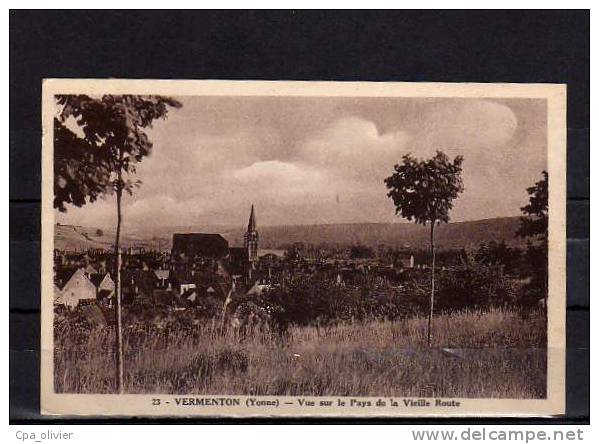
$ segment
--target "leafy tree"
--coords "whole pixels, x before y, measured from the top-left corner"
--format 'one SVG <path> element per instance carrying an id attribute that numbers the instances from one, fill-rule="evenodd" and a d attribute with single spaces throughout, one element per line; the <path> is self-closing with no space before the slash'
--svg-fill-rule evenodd
<path id="1" fill-rule="evenodd" d="M 548 265 L 547 261 L 548 241 L 548 173 L 544 170 L 542 173 L 543 178 L 527 189 L 529 196 L 529 203 L 521 208 L 523 215 L 520 219 L 520 224 L 516 234 L 521 237 L 530 239 L 527 245 L 526 259 L 532 271 L 532 279 L 528 298 L 530 303 L 539 298 L 538 290 L 540 287 L 541 291 L 540 297 L 547 299 L 548 275 Z"/>
<path id="2" fill-rule="evenodd" d="M 494 240 L 488 243 L 481 243 L 476 254 L 476 260 L 484 264 L 489 265 L 495 264 L 503 266 L 506 273 L 513 274 L 517 272 L 521 267 L 521 255 L 518 249 L 508 247 L 504 239 L 499 243 Z"/>
<path id="3" fill-rule="evenodd" d="M 548 172 L 542 171 L 543 178 L 531 187 L 527 188 L 527 192 L 529 195 L 529 204 L 520 208 L 524 216 L 520 218 L 520 225 L 517 232 L 517 235 L 524 238 L 535 238 L 546 242 L 548 229 Z"/>
<path id="4" fill-rule="evenodd" d="M 117 308 L 116 312 L 117 332 L 117 390 L 123 392 L 122 334 L 121 316 L 120 241 L 122 218 L 121 203 L 123 192 L 132 193 L 134 188 L 141 183 L 130 178 L 136 173 L 136 165 L 151 153 L 153 145 L 145 130 L 151 128 L 154 120 L 168 118 L 168 107 L 180 108 L 181 104 L 172 98 L 156 96 L 120 95 L 104 95 L 99 97 L 84 95 L 57 95 L 56 100 L 60 110 L 54 121 L 54 207 L 66 212 L 66 203 L 81 207 L 103 195 L 116 193 L 117 213 L 117 222 L 115 244 L 115 253 L 117 260 L 115 277 Z"/>
<path id="5" fill-rule="evenodd" d="M 468 309 L 483 309 L 494 307 L 512 306 L 517 302 L 520 294 L 517 281 L 509 277 L 505 272 L 505 267 L 500 262 L 493 260 L 489 261 L 489 256 L 481 256 L 480 250 L 476 252 L 468 252 L 459 265 L 452 267 L 452 271 L 441 273 L 438 284 L 437 305 L 438 309 L 445 311 Z"/>
<path id="6" fill-rule="evenodd" d="M 66 213 L 66 203 L 81 207 L 88 201 L 93 203 L 100 195 L 105 194 L 110 187 L 111 174 L 106 151 L 90 143 L 86 138 L 82 138 L 66 126 L 66 122 L 70 114 L 69 108 L 64 107 L 54 121 L 54 207 Z M 61 97 L 57 97 L 58 104 L 64 101 Z"/>
<path id="7" fill-rule="evenodd" d="M 435 256 L 434 233 L 435 225 L 449 222 L 449 212 L 453 207 L 453 202 L 464 189 L 461 176 L 462 170 L 463 156 L 457 156 L 452 162 L 442 151 L 437 151 L 435 156 L 429 159 L 423 160 L 418 159 L 409 154 L 402 157 L 403 163 L 394 165 L 395 172 L 384 181 L 389 190 L 387 196 L 393 200 L 396 208 L 396 214 L 415 223 L 430 226 L 431 261 L 432 265 L 430 307 L 428 323 L 428 345 L 431 346 L 431 333 L 434 304 L 435 280 Z"/>

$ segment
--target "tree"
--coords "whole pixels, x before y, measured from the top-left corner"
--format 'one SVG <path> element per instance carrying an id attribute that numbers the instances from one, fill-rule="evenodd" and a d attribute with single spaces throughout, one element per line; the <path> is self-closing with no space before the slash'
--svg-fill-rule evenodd
<path id="1" fill-rule="evenodd" d="M 477 252 L 473 251 L 467 252 L 459 264 L 453 267 L 451 272 L 443 273 L 438 277 L 436 299 L 436 306 L 445 311 L 461 310 L 467 308 L 483 309 L 494 307 L 511 306 L 518 300 L 518 282 L 507 275 L 504 265 L 493 258 L 481 253 L 480 248 Z"/>
<path id="2" fill-rule="evenodd" d="M 531 285 L 532 289 L 541 287 L 541 295 L 543 299 L 547 299 L 548 277 L 548 265 L 547 261 L 548 243 L 548 172 L 542 171 L 542 179 L 526 190 L 529 196 L 529 203 L 521 208 L 523 215 L 520 219 L 520 224 L 516 233 L 520 237 L 529 239 L 526 255 L 528 263 L 532 271 L 532 280 Z M 532 291 L 532 296 L 539 298 L 538 291 Z"/>
<path id="3" fill-rule="evenodd" d="M 488 243 L 481 243 L 475 255 L 477 261 L 486 265 L 496 264 L 504 267 L 506 273 L 512 274 L 521 268 L 520 257 L 520 250 L 508 247 L 504 239 L 499 243 L 494 240 Z"/>
<path id="4" fill-rule="evenodd" d="M 427 344 L 431 346 L 431 335 L 434 306 L 435 278 L 435 256 L 434 229 L 436 224 L 449 222 L 449 212 L 453 207 L 453 202 L 464 189 L 461 176 L 463 157 L 458 155 L 452 162 L 442 151 L 437 151 L 435 156 L 426 160 L 417 159 L 410 154 L 404 155 L 402 164 L 396 164 L 394 168 L 395 172 L 384 180 L 386 185 L 389 190 L 387 194 L 394 202 L 397 214 L 406 219 L 425 226 L 430 225 L 430 244 L 432 269 L 431 276 L 431 290 L 427 337 Z"/>
<path id="5" fill-rule="evenodd" d="M 115 242 L 116 268 L 115 278 L 116 290 L 116 328 L 117 392 L 123 393 L 123 369 L 122 338 L 120 237 L 122 221 L 121 203 L 123 192 L 133 194 L 133 188 L 140 185 L 139 181 L 133 181 L 129 178 L 136 173 L 136 165 L 151 153 L 153 145 L 145 131 L 152 126 L 154 120 L 168 118 L 168 107 L 180 108 L 181 104 L 174 99 L 160 96 L 108 95 L 93 97 L 86 95 L 57 95 L 56 100 L 60 110 L 54 121 L 54 207 L 64 212 L 68 203 L 80 207 L 89 202 L 94 202 L 100 195 L 116 194 L 117 222 Z"/>
<path id="6" fill-rule="evenodd" d="M 548 226 L 548 172 L 542 171 L 543 178 L 531 187 L 527 188 L 527 192 L 529 195 L 529 204 L 520 208 L 524 216 L 520 218 L 520 225 L 517 231 L 517 235 L 524 238 L 535 238 L 542 241 L 547 242 Z"/>

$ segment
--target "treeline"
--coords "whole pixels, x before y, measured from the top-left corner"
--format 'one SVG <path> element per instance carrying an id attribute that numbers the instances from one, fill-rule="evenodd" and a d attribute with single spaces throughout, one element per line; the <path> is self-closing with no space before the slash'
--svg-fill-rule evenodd
<path id="1" fill-rule="evenodd" d="M 396 320 L 417 315 L 426 315 L 429 309 L 430 287 L 429 271 L 413 269 L 405 272 L 402 280 L 398 285 L 376 276 L 365 275 L 354 285 L 348 286 L 340 285 L 325 276 L 316 274 L 308 278 L 295 279 L 286 285 L 268 290 L 259 295 L 245 296 L 234 301 L 228 309 L 239 318 L 266 321 L 280 330 L 285 330 L 291 325 L 327 325 L 345 322 L 376 320 Z M 470 309 L 489 309 L 497 307 L 506 307 L 527 310 L 537 306 L 538 301 L 544 297 L 543 276 L 543 256 L 546 261 L 546 252 L 541 247 L 530 244 L 526 249 L 509 248 L 503 243 L 491 242 L 480 246 L 476 251 L 464 252 L 452 257 L 454 265 L 438 270 L 435 294 L 436 303 L 435 313 L 448 313 Z"/>

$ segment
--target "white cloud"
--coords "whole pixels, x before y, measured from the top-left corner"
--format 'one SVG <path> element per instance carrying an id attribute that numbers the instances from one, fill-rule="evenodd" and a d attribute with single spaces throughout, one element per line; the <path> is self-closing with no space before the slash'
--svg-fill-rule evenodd
<path id="1" fill-rule="evenodd" d="M 328 175 L 327 171 L 301 162 L 286 162 L 275 160 L 266 161 L 256 162 L 249 166 L 235 170 L 224 182 L 225 187 L 247 196 L 249 200 L 262 196 L 272 203 L 292 202 L 297 203 L 318 201 L 326 191 L 332 178 Z"/>
<path id="2" fill-rule="evenodd" d="M 385 175 L 384 171 L 391 168 L 401 157 L 410 138 L 406 132 L 399 131 L 381 134 L 374 123 L 364 119 L 353 117 L 339 120 L 310 139 L 299 148 L 300 155 L 307 161 L 319 166 L 328 168 L 334 173 L 353 180 L 362 181 L 382 180 Z"/>
<path id="3" fill-rule="evenodd" d="M 256 162 L 249 166 L 233 171 L 232 175 L 235 180 L 244 183 L 256 183 L 260 185 L 265 181 L 269 182 L 275 186 L 283 186 L 289 184 L 304 184 L 311 181 L 320 179 L 321 175 L 316 171 L 305 165 L 275 160 Z"/>
<path id="4" fill-rule="evenodd" d="M 430 104 L 417 114 L 415 125 L 417 131 L 414 136 L 412 146 L 417 155 L 424 156 L 432 154 L 435 150 L 440 149 L 450 153 L 455 152 L 489 155 L 505 153 L 505 149 L 516 132 L 518 121 L 513 111 L 507 106 L 502 104 L 484 100 L 463 100 L 449 101 L 445 100 Z"/>

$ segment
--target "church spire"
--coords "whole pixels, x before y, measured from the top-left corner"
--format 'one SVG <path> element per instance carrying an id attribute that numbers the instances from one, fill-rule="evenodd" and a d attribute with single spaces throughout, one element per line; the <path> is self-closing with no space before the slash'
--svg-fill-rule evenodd
<path id="1" fill-rule="evenodd" d="M 256 230 L 256 222 L 254 206 L 253 203 L 251 207 L 251 212 L 248 225 L 248 232 L 251 232 Z"/>
<path id="2" fill-rule="evenodd" d="M 256 265 L 258 261 L 258 249 L 259 235 L 256 228 L 256 219 L 254 206 L 252 203 L 251 210 L 247 231 L 244 236 L 244 246 L 247 250 L 248 254 L 248 260 L 250 264 L 249 273 L 249 277 L 251 280 L 251 270 L 256 268 Z"/>

